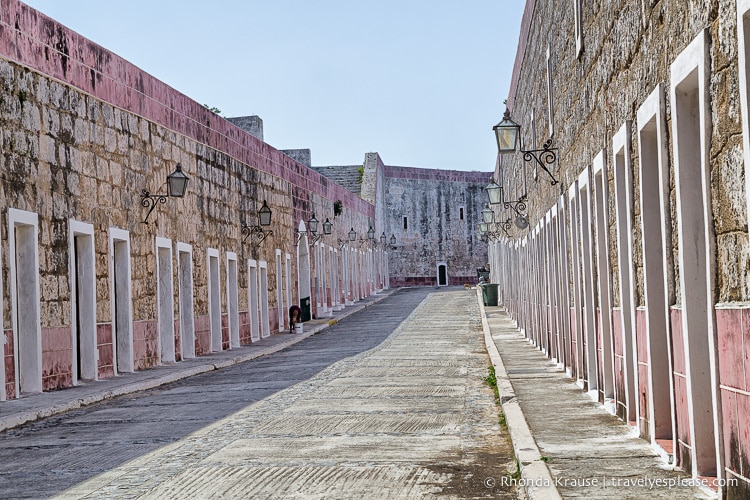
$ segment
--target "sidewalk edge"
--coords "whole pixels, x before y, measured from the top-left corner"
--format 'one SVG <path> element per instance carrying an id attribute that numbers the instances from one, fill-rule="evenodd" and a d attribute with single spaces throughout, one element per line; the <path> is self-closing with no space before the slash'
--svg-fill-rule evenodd
<path id="1" fill-rule="evenodd" d="M 513 388 L 496 345 L 491 334 L 482 298 L 481 291 L 477 287 L 477 295 L 486 349 L 495 370 L 495 376 L 502 409 L 521 472 L 522 478 L 521 484 L 531 500 L 553 500 L 562 499 L 547 465 L 541 458 L 541 454 L 518 402 Z"/>

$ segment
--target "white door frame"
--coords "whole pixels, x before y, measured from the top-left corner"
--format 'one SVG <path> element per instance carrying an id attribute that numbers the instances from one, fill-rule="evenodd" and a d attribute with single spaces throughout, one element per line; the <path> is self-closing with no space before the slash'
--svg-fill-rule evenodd
<path id="1" fill-rule="evenodd" d="M 72 359 L 73 384 L 77 385 L 80 380 L 98 380 L 98 349 L 96 315 L 96 273 L 95 264 L 94 225 L 70 219 L 69 224 L 69 272 L 71 313 Z M 82 373 L 77 372 L 80 363 Z M 75 245 L 78 238 L 81 245 Z M 113 365 L 116 359 L 113 354 Z"/>

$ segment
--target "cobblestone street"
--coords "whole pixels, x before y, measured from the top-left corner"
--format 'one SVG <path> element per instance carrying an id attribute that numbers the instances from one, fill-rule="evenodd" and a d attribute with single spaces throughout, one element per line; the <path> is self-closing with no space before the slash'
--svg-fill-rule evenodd
<path id="1" fill-rule="evenodd" d="M 498 423 L 498 414 L 490 388 L 483 381 L 488 365 L 474 291 L 452 289 L 431 293 L 433 289 L 403 290 L 373 306 L 280 353 L 168 386 L 146 394 L 91 407 L 7 432 L 0 443 L 0 452 L 28 459 L 3 460 L 1 497 L 57 495 L 61 498 L 296 498 L 395 498 L 429 496 L 516 498 L 515 490 L 504 491 L 498 484 L 515 466 L 509 439 Z M 43 452 L 29 443 L 47 443 Z M 53 488 L 67 483 L 67 491 Z"/>

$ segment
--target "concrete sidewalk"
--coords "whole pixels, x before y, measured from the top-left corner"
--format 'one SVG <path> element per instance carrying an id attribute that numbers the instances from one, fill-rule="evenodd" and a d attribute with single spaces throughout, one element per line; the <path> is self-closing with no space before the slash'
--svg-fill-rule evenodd
<path id="1" fill-rule="evenodd" d="M 495 368 L 503 410 L 522 473 L 518 486 L 524 486 L 531 499 L 582 498 L 612 499 L 673 498 L 716 498 L 711 488 L 698 485 L 688 474 L 667 464 L 645 440 L 639 438 L 632 428 L 606 411 L 602 405 L 593 401 L 560 367 L 526 339 L 503 307 L 485 307 L 478 292 L 487 348 Z"/>
<path id="2" fill-rule="evenodd" d="M 357 312 L 393 294 L 398 289 L 388 289 L 361 300 L 339 311 L 333 311 L 332 316 L 313 320 L 304 323 L 304 332 L 299 334 L 278 333 L 249 345 L 208 355 L 188 359 L 97 381 L 83 383 L 75 387 L 42 393 L 27 395 L 17 399 L 0 402 L 0 432 L 33 421 L 108 399 L 127 394 L 154 388 L 181 379 L 226 367 L 280 351 L 309 337 L 334 324 L 339 320 Z"/>

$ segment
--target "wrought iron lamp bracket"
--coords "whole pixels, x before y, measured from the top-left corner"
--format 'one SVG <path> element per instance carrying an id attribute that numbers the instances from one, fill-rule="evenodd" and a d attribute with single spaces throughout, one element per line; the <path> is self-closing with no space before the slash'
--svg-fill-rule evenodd
<path id="1" fill-rule="evenodd" d="M 241 228 L 241 233 L 246 237 L 243 238 L 243 242 L 252 236 L 251 241 L 253 245 L 258 246 L 269 236 L 274 234 L 272 230 L 264 231 L 260 225 L 251 226 L 245 225 Z"/>
<path id="2" fill-rule="evenodd" d="M 526 205 L 527 198 L 525 193 L 518 200 L 514 201 L 504 201 L 503 204 L 504 208 L 510 209 L 514 212 L 519 216 L 524 216 L 527 209 L 527 203 Z"/>
<path id="3" fill-rule="evenodd" d="M 148 190 L 144 189 L 141 192 L 141 206 L 149 208 L 148 212 L 142 223 L 148 224 L 148 219 L 149 217 L 156 207 L 158 203 L 165 204 L 169 195 L 164 193 L 151 194 Z"/>
<path id="4" fill-rule="evenodd" d="M 557 159 L 557 148 L 551 148 L 552 142 L 552 138 L 549 138 L 543 145 L 543 149 L 527 150 L 520 149 L 520 151 L 523 155 L 524 161 L 528 162 L 533 160 L 551 177 L 551 185 L 555 185 L 559 182 L 547 167 L 547 165 L 553 165 Z"/>

